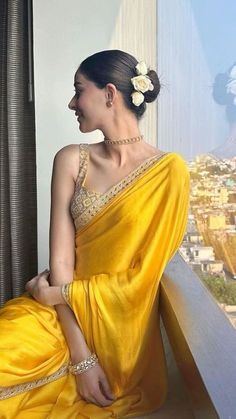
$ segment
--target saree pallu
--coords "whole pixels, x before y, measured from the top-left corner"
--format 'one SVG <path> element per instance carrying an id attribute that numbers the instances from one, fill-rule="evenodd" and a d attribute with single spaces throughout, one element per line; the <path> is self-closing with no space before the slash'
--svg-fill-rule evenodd
<path id="1" fill-rule="evenodd" d="M 13 391 L 12 396 L 0 401 L 0 417 L 6 419 L 36 418 L 65 419 L 85 418 L 100 419 L 133 417 L 157 410 L 165 401 L 168 389 L 167 370 L 159 323 L 159 283 L 166 265 L 174 255 L 182 242 L 186 227 L 189 202 L 189 188 L 190 178 L 186 163 L 178 153 L 169 153 L 150 166 L 129 184 L 122 183 L 121 191 L 111 193 L 109 200 L 103 196 L 85 212 L 80 220 L 75 220 L 77 231 L 75 239 L 76 262 L 73 281 L 69 286 L 69 302 L 88 345 L 91 351 L 96 352 L 116 399 L 109 408 L 87 403 L 77 394 L 74 376 L 67 374 L 67 366 L 69 359 L 69 352 L 54 308 L 42 305 L 27 296 L 22 296 L 7 303 L 1 311 L 0 324 L 0 347 L 1 351 L 0 368 L 0 397 L 8 391 Z"/>

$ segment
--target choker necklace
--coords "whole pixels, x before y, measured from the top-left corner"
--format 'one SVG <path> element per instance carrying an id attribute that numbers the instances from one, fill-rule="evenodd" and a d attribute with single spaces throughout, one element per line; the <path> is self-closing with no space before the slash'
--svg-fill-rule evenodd
<path id="1" fill-rule="evenodd" d="M 140 135 L 140 136 L 129 138 L 116 140 L 112 140 L 108 138 L 104 137 L 104 143 L 107 144 L 127 144 L 141 141 L 142 139 L 143 141 L 143 135 Z"/>

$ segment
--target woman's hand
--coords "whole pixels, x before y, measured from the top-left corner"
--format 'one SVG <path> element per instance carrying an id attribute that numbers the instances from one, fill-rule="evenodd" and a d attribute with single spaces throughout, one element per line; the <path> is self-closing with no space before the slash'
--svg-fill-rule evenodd
<path id="1" fill-rule="evenodd" d="M 80 395 L 83 399 L 89 403 L 95 404 L 99 406 L 108 406 L 112 404 L 115 399 L 113 395 L 109 384 L 105 374 L 100 365 L 98 364 L 79 375 L 76 375 L 77 389 Z"/>
<path id="2" fill-rule="evenodd" d="M 26 283 L 25 288 L 32 296 L 36 300 L 42 304 L 53 306 L 59 304 L 66 305 L 66 302 L 62 296 L 61 290 L 61 286 L 51 286 L 49 282 L 49 272 L 46 268 L 46 270 L 37 275 Z"/>
<path id="3" fill-rule="evenodd" d="M 25 286 L 25 290 L 29 292 L 32 296 L 34 299 L 43 304 L 49 304 L 48 298 L 48 294 L 47 292 L 50 286 L 50 285 L 48 281 L 49 273 L 49 272 L 46 268 L 46 270 L 37 275 L 27 282 Z"/>

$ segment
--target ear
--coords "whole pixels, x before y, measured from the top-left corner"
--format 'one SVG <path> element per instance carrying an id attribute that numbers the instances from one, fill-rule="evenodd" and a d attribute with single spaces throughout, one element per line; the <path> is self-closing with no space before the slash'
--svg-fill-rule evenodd
<path id="1" fill-rule="evenodd" d="M 108 100 L 114 102 L 115 99 L 117 94 L 117 90 L 115 85 L 111 83 L 109 83 L 105 86 L 105 90 L 106 100 Z"/>

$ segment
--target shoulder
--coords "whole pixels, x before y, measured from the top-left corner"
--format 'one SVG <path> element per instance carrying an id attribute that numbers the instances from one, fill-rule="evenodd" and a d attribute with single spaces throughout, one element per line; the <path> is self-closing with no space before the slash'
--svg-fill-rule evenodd
<path id="1" fill-rule="evenodd" d="M 181 169 L 185 171 L 189 171 L 188 167 L 188 163 L 181 154 L 174 152 L 169 152 L 170 162 L 170 166 L 173 171 L 176 170 L 181 170 Z"/>
<path id="2" fill-rule="evenodd" d="M 180 182 L 185 181 L 189 182 L 190 178 L 190 173 L 188 165 L 188 163 L 181 154 L 174 152 L 169 152 L 169 166 L 169 175 L 171 180 L 176 183 L 179 181 Z"/>
<path id="3" fill-rule="evenodd" d="M 80 145 L 78 144 L 70 144 L 63 147 L 59 150 L 56 153 L 54 157 L 53 164 L 53 174 L 57 173 L 60 178 L 65 176 L 69 176 L 74 182 L 78 175 L 78 174 L 80 158 Z"/>
<path id="4" fill-rule="evenodd" d="M 56 152 L 55 156 L 54 157 L 54 161 L 58 162 L 67 161 L 72 159 L 79 158 L 79 144 L 71 144 L 65 146 Z"/>

